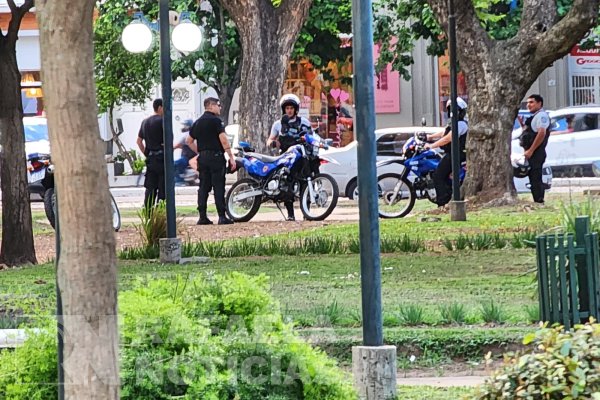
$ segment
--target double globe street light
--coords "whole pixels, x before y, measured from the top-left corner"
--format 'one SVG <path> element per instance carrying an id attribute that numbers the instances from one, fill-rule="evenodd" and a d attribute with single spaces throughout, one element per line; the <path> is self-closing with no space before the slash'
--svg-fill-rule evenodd
<path id="1" fill-rule="evenodd" d="M 181 241 L 176 238 L 176 222 L 173 155 L 172 100 L 171 48 L 170 44 L 171 39 L 175 48 L 182 53 L 189 53 L 199 49 L 202 39 L 202 30 L 190 20 L 190 14 L 186 12 L 178 13 L 174 11 L 169 11 L 169 0 L 159 0 L 159 16 L 158 23 L 148 21 L 141 12 L 136 12 L 131 23 L 124 28 L 122 35 L 122 43 L 126 50 L 133 53 L 142 53 L 149 50 L 153 43 L 153 31 L 158 31 L 160 38 L 160 50 L 161 80 L 163 104 L 163 121 L 165 178 L 165 191 L 167 226 L 167 238 L 160 240 L 161 261 L 178 263 L 181 256 Z M 174 26 L 172 33 L 170 31 L 170 26 Z"/>

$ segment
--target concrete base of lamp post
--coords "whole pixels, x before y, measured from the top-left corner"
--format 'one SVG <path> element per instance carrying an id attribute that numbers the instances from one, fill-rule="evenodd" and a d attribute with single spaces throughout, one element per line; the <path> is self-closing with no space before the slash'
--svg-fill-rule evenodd
<path id="1" fill-rule="evenodd" d="M 182 241 L 178 238 L 160 238 L 159 241 L 159 246 L 160 262 L 164 264 L 179 264 L 181 259 Z"/>
<path id="2" fill-rule="evenodd" d="M 451 221 L 465 221 L 467 220 L 466 211 L 466 205 L 465 201 L 456 201 L 452 200 L 449 204 L 450 210 L 450 215 Z"/>
<path id="3" fill-rule="evenodd" d="M 396 346 L 354 346 L 352 349 L 352 366 L 355 386 L 357 390 L 360 400 L 380 400 L 395 399 L 397 395 L 397 380 Z"/>

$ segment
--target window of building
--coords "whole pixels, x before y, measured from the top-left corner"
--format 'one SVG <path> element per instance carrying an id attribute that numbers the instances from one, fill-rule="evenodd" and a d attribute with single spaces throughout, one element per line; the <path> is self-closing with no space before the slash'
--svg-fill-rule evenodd
<path id="1" fill-rule="evenodd" d="M 43 93 L 41 85 L 40 71 L 23 71 L 21 74 L 21 98 L 24 114 L 26 116 L 31 116 L 42 115 L 44 108 Z"/>

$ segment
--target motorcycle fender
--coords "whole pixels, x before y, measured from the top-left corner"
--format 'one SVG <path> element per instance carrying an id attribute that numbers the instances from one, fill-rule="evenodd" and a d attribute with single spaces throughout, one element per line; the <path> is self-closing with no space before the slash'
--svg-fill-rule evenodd
<path id="1" fill-rule="evenodd" d="M 376 167 L 379 168 L 388 165 L 392 164 L 397 163 L 403 166 L 403 164 L 405 160 L 400 158 L 392 158 L 394 159 L 383 160 L 385 161 L 380 161 L 376 163 Z"/>
<path id="2" fill-rule="evenodd" d="M 336 165 L 340 165 L 341 164 L 334 159 L 328 157 L 320 156 L 319 158 L 321 162 L 321 164 L 326 163 L 331 163 Z"/>

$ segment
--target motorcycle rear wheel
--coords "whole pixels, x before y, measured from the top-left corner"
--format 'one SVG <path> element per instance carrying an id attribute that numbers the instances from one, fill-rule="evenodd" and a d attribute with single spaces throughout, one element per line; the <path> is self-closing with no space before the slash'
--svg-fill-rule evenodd
<path id="1" fill-rule="evenodd" d="M 56 198 L 55 191 L 53 187 L 51 187 L 44 192 L 44 207 L 45 213 L 50 224 L 54 230 L 56 227 Z M 114 230 L 117 232 L 120 230 L 121 224 L 121 216 L 116 202 L 114 198 L 111 193 L 109 193 L 111 204 L 112 225 Z"/>
<path id="2" fill-rule="evenodd" d="M 408 215 L 414 206 L 416 197 L 415 191 L 411 183 L 401 175 L 396 173 L 387 173 L 378 177 L 378 194 L 379 216 L 382 218 L 400 218 Z"/>
<path id="3" fill-rule="evenodd" d="M 256 190 L 261 190 L 260 185 L 253 179 L 246 178 L 238 181 L 232 185 L 226 196 L 226 211 L 230 218 L 235 222 L 248 222 L 255 216 L 259 209 L 262 201 L 262 195 L 257 195 L 239 199 L 239 197 L 243 197 L 244 193 L 252 192 Z"/>
<path id="4" fill-rule="evenodd" d="M 326 174 L 318 174 L 309 182 L 313 187 L 315 194 L 314 202 L 311 202 L 308 184 L 304 185 L 300 194 L 300 208 L 305 219 L 311 221 L 321 221 L 328 217 L 333 211 L 337 203 L 339 196 L 339 190 L 336 181 L 330 176 Z"/>

